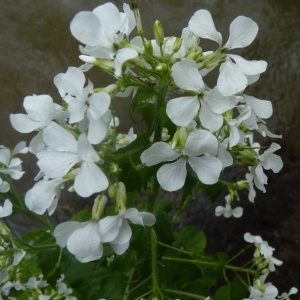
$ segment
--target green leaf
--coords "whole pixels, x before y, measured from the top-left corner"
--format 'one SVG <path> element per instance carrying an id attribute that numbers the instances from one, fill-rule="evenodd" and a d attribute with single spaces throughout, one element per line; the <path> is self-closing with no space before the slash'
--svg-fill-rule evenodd
<path id="1" fill-rule="evenodd" d="M 196 227 L 192 226 L 188 226 L 183 228 L 179 234 L 178 238 L 178 242 L 184 246 L 187 251 L 190 251 L 196 253 L 194 254 L 199 254 L 203 253 L 206 246 L 206 238 L 202 230 Z"/>
<path id="2" fill-rule="evenodd" d="M 228 284 L 221 286 L 216 292 L 214 297 L 212 298 L 215 300 L 226 300 L 224 299 L 237 300 L 244 299 L 248 292 L 247 288 L 243 282 L 237 277 L 232 280 L 234 281 L 228 283 Z"/>
<path id="3" fill-rule="evenodd" d="M 212 185 L 208 185 L 201 183 L 201 186 L 203 190 L 204 190 L 206 194 L 213 203 L 221 194 L 223 189 L 223 185 L 218 181 L 218 182 Z"/>

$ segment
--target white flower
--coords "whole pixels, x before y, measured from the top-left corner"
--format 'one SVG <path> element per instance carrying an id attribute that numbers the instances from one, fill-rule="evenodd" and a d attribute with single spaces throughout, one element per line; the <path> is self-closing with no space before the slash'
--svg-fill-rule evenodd
<path id="1" fill-rule="evenodd" d="M 221 127 L 223 123 L 223 118 L 222 113 L 232 108 L 236 105 L 236 101 L 235 97 L 226 97 L 220 94 L 217 88 L 209 91 L 205 89 L 205 86 L 201 76 L 198 70 L 197 64 L 192 59 L 186 59 L 174 64 L 172 68 L 172 73 L 175 84 L 181 89 L 189 91 L 193 91 L 197 94 L 193 96 L 187 96 L 171 99 L 167 104 L 166 111 L 172 122 L 179 126 L 188 126 L 194 119 L 199 111 L 199 117 L 202 125 L 210 130 L 215 131 Z"/>
<path id="2" fill-rule="evenodd" d="M 248 86 L 248 80 L 247 76 L 251 76 L 259 74 L 266 70 L 267 63 L 264 61 L 248 61 L 237 55 L 227 54 L 225 57 L 225 62 L 223 62 L 220 68 L 220 74 L 217 83 L 219 91 L 225 96 L 229 96 L 242 91 Z M 230 26 L 230 35 L 228 41 L 221 49 L 226 51 L 231 49 L 248 47 L 252 42 L 258 33 L 258 27 L 256 23 L 248 17 L 240 16 L 233 20 Z M 189 22 L 189 28 L 193 33 L 202 38 L 206 38 L 217 42 L 221 48 L 222 40 L 222 36 L 216 29 L 210 12 L 202 9 L 197 11 L 192 17 Z"/>
<path id="3" fill-rule="evenodd" d="M 25 172 L 23 171 L 22 170 L 22 165 L 21 167 L 22 161 L 18 158 L 12 158 L 11 155 L 11 150 L 7 148 L 2 146 L 2 149 L 0 146 L 0 173 L 8 174 L 9 175 L 14 179 L 20 179 Z"/>
<path id="4" fill-rule="evenodd" d="M 243 208 L 241 207 L 237 207 L 233 209 L 229 203 L 230 195 L 226 195 L 228 196 L 225 196 L 226 203 L 225 207 L 221 206 L 217 206 L 215 210 L 215 214 L 216 216 L 220 216 L 222 215 L 226 218 L 233 216 L 236 218 L 240 218 L 242 216 L 243 212 Z"/>
<path id="5" fill-rule="evenodd" d="M 270 283 L 269 283 L 262 285 L 261 289 L 259 289 L 256 287 L 251 287 L 250 290 L 250 294 L 249 298 L 245 298 L 244 300 L 251 300 L 249 299 L 256 300 L 276 300 L 276 298 L 275 298 L 278 294 L 278 289 Z"/>
<path id="6" fill-rule="evenodd" d="M 47 281 L 41 280 L 43 279 L 43 275 L 40 275 L 38 281 L 34 276 L 29 278 L 28 282 L 24 284 L 25 287 L 30 289 L 34 289 L 48 286 L 48 285 Z"/>
<path id="7" fill-rule="evenodd" d="M 244 237 L 245 241 L 249 242 L 250 243 L 254 243 L 257 249 L 264 258 L 268 263 L 268 267 L 271 272 L 275 271 L 275 265 L 278 266 L 282 265 L 283 262 L 273 257 L 273 252 L 275 249 L 270 246 L 269 246 L 268 242 L 263 240 L 260 236 L 254 236 L 249 233 L 245 233 Z"/>
<path id="8" fill-rule="evenodd" d="M 9 295 L 11 289 L 13 288 L 18 291 L 23 290 L 24 290 L 27 288 L 19 282 L 18 281 L 14 281 L 14 282 L 9 281 L 7 282 L 6 282 L 2 288 L 2 292 L 5 296 Z"/>
<path id="9" fill-rule="evenodd" d="M 278 173 L 282 168 L 283 167 L 283 163 L 282 159 L 277 155 L 273 153 L 281 148 L 277 143 L 272 143 L 270 147 L 261 155 L 257 155 L 260 162 L 255 166 L 250 167 L 251 173 L 254 177 L 254 182 L 257 188 L 263 191 L 264 192 L 266 191 L 264 185 L 265 184 L 267 184 L 267 176 L 264 174 L 263 169 L 269 170 L 271 169 L 274 173 Z"/>
<path id="10" fill-rule="evenodd" d="M 69 95 L 63 97 L 68 104 L 68 109 L 70 116 L 69 123 L 82 122 L 88 122 L 88 140 L 93 144 L 97 144 L 103 140 L 107 133 L 107 125 L 104 119 L 102 118 L 108 110 L 110 105 L 110 98 L 109 94 L 105 92 L 100 92 L 92 95 L 88 95 L 93 88 L 93 85 L 90 81 L 84 89 L 85 80 L 86 81 L 84 73 L 79 68 L 69 67 L 65 74 L 59 74 L 56 76 L 54 81 L 63 95 L 63 91 Z M 83 127 L 79 124 L 79 130 Z"/>
<path id="11" fill-rule="evenodd" d="M 40 215 L 44 214 L 47 209 L 50 216 L 55 210 L 61 194 L 61 190 L 63 183 L 67 180 L 59 179 L 54 179 L 52 180 L 43 180 L 36 183 L 33 188 L 28 191 L 25 196 L 25 203 L 28 208 L 33 212 Z"/>
<path id="12" fill-rule="evenodd" d="M 137 135 L 135 134 L 134 133 L 133 128 L 130 128 L 127 135 L 125 134 L 118 134 L 116 138 L 116 150 L 120 149 L 120 148 L 124 147 L 129 144 L 136 139 Z"/>
<path id="13" fill-rule="evenodd" d="M 102 242 L 109 242 L 116 254 L 120 255 L 124 253 L 127 249 L 129 245 L 129 241 L 132 235 L 132 231 L 129 225 L 127 220 L 130 220 L 132 223 L 137 224 L 144 226 L 153 226 L 157 220 L 153 214 L 145 212 L 140 212 L 135 208 L 129 208 L 129 209 L 122 211 L 116 216 L 108 216 L 100 220 L 99 225 Z"/>
<path id="14" fill-rule="evenodd" d="M 25 97 L 23 105 L 28 115 L 22 114 L 10 114 L 10 120 L 12 125 L 14 129 L 22 133 L 28 133 L 38 129 L 44 127 L 50 123 L 50 122 L 56 118 L 56 114 L 55 105 L 51 97 L 47 95 L 34 95 Z"/>
<path id="15" fill-rule="evenodd" d="M 285 292 L 280 296 L 277 298 L 285 300 L 290 300 L 289 296 L 293 294 L 296 294 L 298 291 L 298 289 L 294 287 L 292 287 L 289 292 L 290 293 L 285 293 Z"/>
<path id="16" fill-rule="evenodd" d="M 3 205 L 3 206 L 4 207 L 0 206 L 0 218 L 6 217 L 12 214 L 12 204 L 10 200 L 6 199 Z"/>
<path id="17" fill-rule="evenodd" d="M 78 143 L 72 134 L 54 122 L 46 127 L 43 133 L 44 142 L 49 147 L 48 151 L 39 152 L 39 158 L 38 165 L 44 174 L 50 178 L 61 178 L 67 174 L 76 163 L 81 162 L 81 165 L 75 178 L 74 187 L 77 194 L 83 197 L 88 197 L 94 193 L 104 191 L 108 186 L 108 182 L 107 178 L 100 168 L 94 163 L 99 162 L 100 158 L 89 142 L 84 134 L 79 135 Z"/>
<path id="18" fill-rule="evenodd" d="M 126 36 L 127 38 L 135 26 L 135 21 L 133 13 L 128 4 L 124 3 L 123 6 L 124 13 L 120 12 L 114 4 L 110 3 L 106 3 L 99 6 L 91 12 L 79 12 L 72 21 L 70 27 L 72 33 L 75 38 L 87 46 L 81 49 L 82 53 L 98 58 L 111 59 L 115 59 L 115 75 L 120 77 L 122 65 L 125 61 L 132 59 L 138 56 L 138 52 L 134 49 L 126 48 L 119 49 L 114 46 L 120 43 Z"/>
<path id="19" fill-rule="evenodd" d="M 98 259 L 102 256 L 103 252 L 103 248 L 99 228 L 99 222 L 90 221 L 82 223 L 73 221 L 70 221 L 59 224 L 55 229 L 54 234 L 57 242 L 60 247 L 65 247 L 81 262 L 88 262 L 93 261 Z"/>
<path id="20" fill-rule="evenodd" d="M 157 178 L 162 188 L 168 191 L 174 191 L 180 189 L 184 184 L 187 175 L 186 164 L 188 162 L 196 173 L 200 181 L 206 184 L 213 184 L 217 182 L 222 168 L 222 164 L 220 160 L 213 156 L 217 153 L 218 147 L 217 139 L 209 132 L 205 130 L 194 130 L 188 136 L 183 150 L 177 149 L 174 150 L 168 143 L 162 142 L 155 143 L 148 149 L 143 152 L 141 156 L 141 161 L 147 166 L 151 166 L 163 162 L 177 161 L 163 165 L 157 172 Z"/>

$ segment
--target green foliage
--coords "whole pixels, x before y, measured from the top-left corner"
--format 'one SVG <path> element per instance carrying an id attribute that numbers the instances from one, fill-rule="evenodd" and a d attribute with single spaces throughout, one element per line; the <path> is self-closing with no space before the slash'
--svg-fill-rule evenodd
<path id="1" fill-rule="evenodd" d="M 188 227 L 184 227 L 178 235 L 177 242 L 181 245 L 188 251 L 192 252 L 195 254 L 203 254 L 206 246 L 206 238 L 203 232 L 203 231 L 196 227 L 192 226 L 186 226 Z"/>

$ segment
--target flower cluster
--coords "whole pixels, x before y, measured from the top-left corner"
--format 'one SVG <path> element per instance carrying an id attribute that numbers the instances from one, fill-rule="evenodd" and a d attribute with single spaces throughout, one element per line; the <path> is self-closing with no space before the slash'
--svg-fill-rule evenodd
<path id="1" fill-rule="evenodd" d="M 84 263 L 101 259 L 106 249 L 122 256 L 129 248 L 133 234 L 132 225 L 157 226 L 155 213 L 163 209 L 157 209 L 160 188 L 170 192 L 184 189 L 180 212 L 202 187 L 212 186 L 220 181 L 220 177 L 226 168 L 236 163 L 246 166 L 248 172 L 243 179 L 235 183 L 222 181 L 228 190 L 225 206 L 217 206 L 215 214 L 219 216 L 240 218 L 243 212 L 241 207 L 231 208 L 239 198 L 238 190 L 249 189 L 249 200 L 253 202 L 256 194 L 255 187 L 265 193 L 267 181 L 265 170 L 280 171 L 283 165 L 281 158 L 273 153 L 281 148 L 276 142 L 261 154 L 261 144 L 254 142 L 255 131 L 264 137 L 281 138 L 267 129 L 265 120 L 273 115 L 272 103 L 246 94 L 245 89 L 256 82 L 267 67 L 267 62 L 260 60 L 249 61 L 229 51 L 249 46 L 257 36 L 258 26 L 251 18 L 240 16 L 231 21 L 229 40 L 223 45 L 221 33 L 216 29 L 210 13 L 202 9 L 195 12 L 180 37 L 165 37 L 162 25 L 158 20 L 154 24 L 154 39 L 148 40 L 145 36 L 136 2 L 131 8 L 125 2 L 121 13 L 113 3 L 102 4 L 90 12 L 79 12 L 72 21 L 70 26 L 73 36 L 82 43 L 80 59 L 85 63 L 79 67 L 69 67 L 66 72 L 55 75 L 54 82 L 61 99 L 61 104 L 55 103 L 50 95 L 34 95 L 25 97 L 23 105 L 27 114 L 10 114 L 11 125 L 21 133 L 38 132 L 26 148 L 24 143 L 18 145 L 12 152 L 4 147 L 0 147 L 0 172 L 18 180 L 22 175 L 21 162 L 14 154 L 28 151 L 36 156 L 39 172 L 35 179 L 36 183 L 25 195 L 25 203 L 31 214 L 54 214 L 63 191 L 74 192 L 82 198 L 94 197 L 91 215 L 83 221 L 69 221 L 59 224 L 51 232 L 59 246 L 68 250 L 79 261 Z M 112 98 L 131 96 L 130 113 L 139 113 L 147 128 L 146 132 L 141 132 L 137 124 L 137 135 L 131 127 L 127 134 L 116 132 L 119 121 L 112 106 Z M 260 275 L 274 271 L 282 262 L 273 257 L 274 249 L 259 237 L 245 234 L 245 240 L 256 245 L 254 262 Z M 51 299 L 40 291 L 48 286 L 47 281 L 33 277 L 25 284 L 7 281 L 2 288 L 2 294 L 8 296 L 12 287 L 16 290 L 35 289 L 40 300 Z M 266 284 L 264 276 L 255 280 L 250 292 L 250 299 L 275 299 L 279 292 L 270 284 Z M 152 264 L 153 299 L 162 296 L 157 285 L 156 260 L 158 238 L 150 228 Z M 99 68 L 113 78 L 113 83 L 105 87 L 96 87 L 88 78 L 87 73 L 92 67 Z M 60 278 L 57 282 L 58 296 L 68 300 L 76 299 Z M 203 38 L 218 43 L 215 51 L 203 51 L 199 43 Z M 0 210 L 0 217 L 8 216 L 12 210 L 11 202 L 6 200 Z M 216 72 L 218 77 L 214 86 L 209 87 L 207 77 L 210 72 Z M 0 178 L 0 192 L 5 193 L 9 190 L 9 185 Z M 292 289 L 289 294 L 283 294 L 278 299 L 286 299 L 296 291 Z M 136 26 L 138 35 L 130 40 L 129 36 Z M 147 196 L 141 197 L 143 189 Z M 134 282 L 131 276 L 128 282 Z"/>

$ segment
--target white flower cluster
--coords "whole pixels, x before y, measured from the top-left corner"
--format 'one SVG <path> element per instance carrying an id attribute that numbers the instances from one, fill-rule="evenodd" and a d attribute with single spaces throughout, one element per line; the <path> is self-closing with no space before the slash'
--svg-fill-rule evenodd
<path id="1" fill-rule="evenodd" d="M 222 36 L 216 29 L 210 13 L 205 10 L 198 10 L 191 18 L 187 27 L 183 29 L 181 37 L 165 37 L 161 23 L 156 21 L 154 25 L 155 40 L 148 40 L 144 37 L 139 12 L 125 4 L 121 13 L 113 3 L 106 3 L 89 12 L 79 12 L 70 24 L 72 34 L 85 46 L 79 47 L 82 53 L 80 57 L 86 64 L 80 68 L 69 67 L 66 73 L 58 74 L 53 80 L 62 99 L 62 105 L 55 104 L 49 95 L 29 96 L 24 99 L 24 108 L 28 114 L 11 114 L 10 119 L 13 127 L 21 133 L 38 132 L 29 145 L 29 151 L 36 155 L 40 172 L 36 179 L 41 179 L 26 193 L 25 203 L 31 211 L 41 215 L 47 211 L 50 215 L 55 211 L 63 187 L 71 182 L 70 190 L 84 198 L 98 193 L 94 207 L 100 204 L 101 212 L 93 213 L 93 219 L 84 223 L 68 222 L 58 225 L 54 233 L 59 245 L 65 247 L 81 261 L 85 262 L 97 259 L 102 256 L 102 242 L 109 243 L 117 254 L 121 254 L 128 248 L 131 232 L 127 219 L 136 224 L 151 226 L 156 222 L 152 214 L 140 212 L 133 208 L 126 209 L 125 196 L 120 201 L 115 194 L 118 215 L 102 218 L 107 189 L 116 182 L 119 190 L 122 183 L 113 176 L 121 169 L 111 167 L 113 162 L 106 160 L 106 153 L 111 153 L 133 142 L 137 136 L 130 130 L 127 135 L 116 134 L 115 127 L 118 122 L 111 110 L 111 97 L 138 94 L 140 90 L 148 92 L 153 88 L 151 97 L 143 101 L 156 106 L 157 110 L 153 115 L 151 146 L 140 154 L 140 160 L 144 168 L 160 164 L 156 176 L 161 187 L 167 191 L 176 191 L 183 187 L 189 171 L 204 184 L 212 185 L 218 182 L 221 172 L 236 161 L 250 168 L 243 183 L 228 186 L 230 194 L 226 199 L 226 207 L 217 207 L 216 215 L 241 217 L 242 208 L 231 209 L 232 202 L 238 200 L 237 189 L 248 188 L 250 202 L 256 197 L 253 185 L 263 191 L 268 180 L 262 169 L 278 172 L 282 167 L 282 159 L 273 153 L 281 147 L 275 143 L 263 154 L 258 154 L 259 145 L 252 142 L 254 129 L 264 136 L 279 137 L 269 132 L 265 125 L 265 120 L 272 116 L 272 105 L 270 101 L 257 99 L 244 93 L 246 87 L 256 82 L 268 64 L 264 61 L 249 61 L 228 51 L 246 47 L 251 44 L 258 32 L 258 25 L 252 20 L 243 16 L 238 17 L 230 24 L 230 37 L 222 47 Z M 85 71 L 96 65 L 117 79 L 116 83 L 104 88 L 95 88 L 91 82 L 86 80 Z M 209 39 L 218 43 L 218 50 L 203 52 L 198 44 L 201 39 Z M 205 83 L 205 76 L 219 66 L 219 75 L 215 87 L 211 88 Z M 158 119 L 163 109 L 171 126 L 165 128 L 163 121 Z M 129 41 L 129 35 L 137 25 L 138 36 Z M 168 97 L 178 92 L 179 97 Z"/>
<path id="2" fill-rule="evenodd" d="M 278 289 L 271 283 L 265 282 L 267 277 L 269 273 L 275 271 L 275 266 L 281 266 L 283 262 L 273 257 L 273 252 L 275 249 L 269 246 L 268 242 L 263 240 L 260 236 L 254 236 L 249 233 L 245 233 L 244 238 L 246 242 L 254 244 L 256 248 L 254 254 L 254 264 L 263 275 L 259 278 L 254 281 L 253 286 L 250 287 L 250 297 L 243 300 L 247 300 L 254 299 L 252 300 L 265 299 L 273 300 L 280 299 L 285 299 L 290 300 L 289 295 L 296 294 L 298 291 L 298 289 L 294 287 L 290 289 L 289 293 L 284 293 L 280 296 L 278 296 Z"/>
<path id="3" fill-rule="evenodd" d="M 67 286 L 63 281 L 65 277 L 62 273 L 61 278 L 57 279 L 56 285 L 57 291 L 47 288 L 49 285 L 47 281 L 43 280 L 43 276 L 41 274 L 38 279 L 34 276 L 29 278 L 27 283 L 22 283 L 18 281 L 13 282 L 7 281 L 3 286 L 0 292 L 0 298 L 2 300 L 1 295 L 5 296 L 9 296 L 11 289 L 18 291 L 30 290 L 30 295 L 31 293 L 32 298 L 40 300 L 50 300 L 51 298 L 56 299 L 56 297 L 60 299 L 69 300 L 77 300 L 77 298 L 71 295 L 72 293 L 72 289 L 67 287 Z M 13 300 L 17 300 L 17 298 L 11 296 L 6 299 Z"/>

